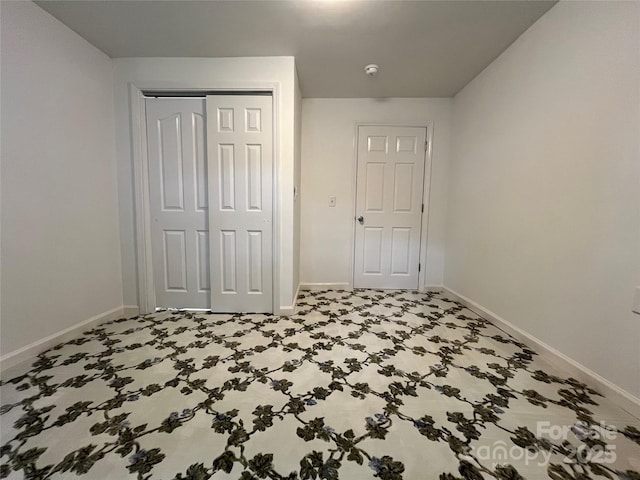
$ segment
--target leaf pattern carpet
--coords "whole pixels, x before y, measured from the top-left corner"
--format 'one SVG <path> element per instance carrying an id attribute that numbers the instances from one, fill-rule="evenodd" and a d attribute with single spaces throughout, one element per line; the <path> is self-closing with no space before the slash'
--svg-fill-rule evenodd
<path id="1" fill-rule="evenodd" d="M 526 346 L 442 293 L 370 290 L 301 292 L 295 316 L 287 317 L 259 314 L 219 314 L 167 311 L 110 321 L 38 356 L 35 361 L 4 371 L 0 384 L 1 478 L 20 479 L 349 479 L 582 479 L 596 478 L 640 480 L 640 421 L 584 383 L 563 375 Z"/>

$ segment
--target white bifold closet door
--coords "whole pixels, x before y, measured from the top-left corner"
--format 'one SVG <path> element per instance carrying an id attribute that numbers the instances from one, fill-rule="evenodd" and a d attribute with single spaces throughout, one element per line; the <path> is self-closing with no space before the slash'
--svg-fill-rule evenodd
<path id="1" fill-rule="evenodd" d="M 209 164 L 209 228 L 212 310 L 220 312 L 273 312 L 272 289 L 272 250 L 273 236 L 272 213 L 273 207 L 272 96 L 214 95 L 206 98 L 207 120 L 207 141 Z"/>
<path id="2" fill-rule="evenodd" d="M 147 98 L 145 102 L 147 125 L 147 134 L 152 256 L 156 307 L 187 308 L 210 308 L 210 293 L 207 175 L 205 98 Z"/>

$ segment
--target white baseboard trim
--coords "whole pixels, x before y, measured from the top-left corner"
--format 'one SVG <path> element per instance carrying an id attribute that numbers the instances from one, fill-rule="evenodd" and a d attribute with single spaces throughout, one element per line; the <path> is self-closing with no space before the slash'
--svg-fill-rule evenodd
<path id="1" fill-rule="evenodd" d="M 35 358 L 39 354 L 60 343 L 68 341 L 76 337 L 83 332 L 88 330 L 102 323 L 127 316 L 137 315 L 138 307 L 128 306 L 120 306 L 92 317 L 23 347 L 13 351 L 0 357 L 0 371 L 3 371 L 27 360 Z"/>
<path id="2" fill-rule="evenodd" d="M 350 283 L 346 282 L 328 282 L 326 283 L 301 283 L 299 286 L 299 290 L 305 291 L 328 290 L 345 290 L 350 291 L 354 289 Z M 425 285 L 418 290 L 421 292 L 441 292 L 446 288 L 442 285 Z"/>
<path id="3" fill-rule="evenodd" d="M 295 295 L 293 299 L 293 304 L 290 306 L 280 306 L 279 311 L 278 309 L 277 315 L 286 316 L 290 316 L 294 314 L 295 312 L 296 305 L 298 296 L 301 288 L 301 284 L 298 284 Z"/>
<path id="4" fill-rule="evenodd" d="M 622 408 L 635 417 L 640 418 L 640 399 L 623 389 L 576 361 L 527 332 L 506 320 L 472 300 L 445 286 L 443 290 L 460 303 L 479 315 L 492 322 L 498 327 L 518 340 L 528 345 L 539 354 L 541 358 L 580 381 L 591 386 L 605 396 L 616 403 Z"/>
<path id="5" fill-rule="evenodd" d="M 347 282 L 329 282 L 327 283 L 301 283 L 299 287 L 300 290 L 308 291 L 325 290 L 353 290 L 351 284 Z"/>
<path id="6" fill-rule="evenodd" d="M 296 292 L 293 302 L 293 305 L 289 306 L 281 306 L 279 310 L 278 314 L 284 316 L 290 316 L 296 313 L 295 312 L 297 301 L 300 291 L 321 290 L 352 290 L 350 283 L 299 283 Z"/>
<path id="7" fill-rule="evenodd" d="M 138 316 L 140 311 L 138 306 L 136 305 L 125 305 L 122 307 L 123 311 L 123 316 L 126 317 Z"/>
<path id="8" fill-rule="evenodd" d="M 278 311 L 277 315 L 282 316 L 290 316 L 294 314 L 295 312 L 295 306 L 293 305 L 291 306 L 281 306 Z"/>
<path id="9" fill-rule="evenodd" d="M 301 288 L 301 284 L 299 282 L 294 296 L 293 303 L 293 310 L 292 314 L 296 312 L 295 311 L 297 303 Z"/>
<path id="10" fill-rule="evenodd" d="M 445 290 L 445 289 L 444 285 L 425 285 L 419 290 L 424 293 L 431 292 L 441 292 Z"/>

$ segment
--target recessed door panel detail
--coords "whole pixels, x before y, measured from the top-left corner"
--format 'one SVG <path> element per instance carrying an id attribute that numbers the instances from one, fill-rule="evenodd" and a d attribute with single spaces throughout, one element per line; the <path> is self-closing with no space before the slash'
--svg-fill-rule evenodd
<path id="1" fill-rule="evenodd" d="M 245 124 L 246 132 L 255 133 L 261 132 L 261 110 L 256 108 L 247 108 L 245 111 Z"/>
<path id="2" fill-rule="evenodd" d="M 178 113 L 157 121 L 157 136 L 159 143 L 159 148 L 158 148 L 161 178 L 161 189 L 162 205 L 164 210 L 183 210 L 184 206 L 183 187 L 181 121 L 180 113 Z"/>
<path id="3" fill-rule="evenodd" d="M 207 183 L 206 141 L 205 134 L 205 125 L 204 116 L 198 113 L 192 113 L 192 130 L 193 150 L 195 170 L 196 211 L 206 210 L 208 206 Z"/>
<path id="4" fill-rule="evenodd" d="M 164 231 L 165 287 L 166 291 L 187 291 L 185 235 L 185 231 Z"/>
<path id="5" fill-rule="evenodd" d="M 262 239 L 262 231 L 248 231 L 248 292 L 253 294 L 262 292 L 263 280 L 262 282 L 263 272 Z"/>
<path id="6" fill-rule="evenodd" d="M 369 136 L 367 144 L 368 152 L 380 152 L 387 153 L 388 147 L 388 136 Z"/>
<path id="7" fill-rule="evenodd" d="M 411 272 L 409 270 L 410 264 L 410 248 L 411 228 L 392 228 L 391 251 L 391 274 L 398 275 L 407 275 Z"/>
<path id="8" fill-rule="evenodd" d="M 394 175 L 394 212 L 411 212 L 412 208 L 413 188 L 413 176 L 414 164 L 410 163 L 396 163 Z"/>
<path id="9" fill-rule="evenodd" d="M 384 179 L 385 163 L 368 163 L 366 166 L 366 205 L 365 209 L 367 212 L 382 211 L 384 204 Z"/>
<path id="10" fill-rule="evenodd" d="M 247 175 L 247 184 L 246 188 L 247 194 L 247 209 L 251 211 L 260 211 L 262 208 L 262 158 L 261 145 L 246 145 Z"/>
<path id="11" fill-rule="evenodd" d="M 382 260 L 383 228 L 375 227 L 365 227 L 364 232 L 364 274 L 382 274 Z"/>
<path id="12" fill-rule="evenodd" d="M 198 291 L 202 292 L 206 292 L 210 291 L 210 269 L 209 246 L 209 231 L 196 231 L 197 240 L 196 244 L 197 260 L 197 265 Z"/>
<path id="13" fill-rule="evenodd" d="M 207 186 L 208 181 L 205 100 L 201 98 L 145 98 L 149 184 L 149 208 L 151 216 L 151 255 L 153 270 L 153 289 L 155 293 L 155 306 L 167 308 L 200 308 L 205 309 L 210 307 L 209 251 L 207 213 L 209 200 Z M 211 120 L 211 125 L 217 125 L 215 110 Z"/>
<path id="14" fill-rule="evenodd" d="M 425 181 L 425 150 L 420 147 L 426 143 L 426 127 L 360 126 L 358 130 L 357 143 L 356 194 L 354 261 L 353 287 L 360 288 L 416 289 L 419 285 L 419 265 L 422 229 L 422 209 L 423 185 Z"/>
<path id="15" fill-rule="evenodd" d="M 220 263 L 221 267 L 220 271 L 222 282 L 222 291 L 226 293 L 236 293 L 237 289 L 236 276 L 236 231 L 221 231 L 221 244 L 222 248 L 220 254 Z"/>
<path id="16" fill-rule="evenodd" d="M 413 154 L 415 154 L 417 150 L 417 138 L 414 136 L 398 136 L 396 140 L 396 153 L 407 152 Z"/>
<path id="17" fill-rule="evenodd" d="M 219 173 L 218 177 L 219 181 L 220 209 L 223 210 L 235 210 L 235 165 L 234 144 L 230 145 L 219 145 L 218 155 L 219 163 Z"/>
<path id="18" fill-rule="evenodd" d="M 218 132 L 224 132 L 226 133 L 234 131 L 234 110 L 231 108 L 218 108 Z"/>

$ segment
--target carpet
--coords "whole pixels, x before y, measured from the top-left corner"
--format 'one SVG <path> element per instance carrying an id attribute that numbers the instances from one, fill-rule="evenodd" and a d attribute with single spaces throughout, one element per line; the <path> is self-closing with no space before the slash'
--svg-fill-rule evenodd
<path id="1" fill-rule="evenodd" d="M 42 354 L 31 363 L 4 371 L 0 384 L 1 478 L 53 479 L 66 478 L 99 479 L 384 479 L 581 479 L 594 478 L 640 480 L 640 421 L 584 383 L 564 376 L 526 346 L 443 294 L 401 291 L 359 290 L 301 292 L 295 316 L 283 317 L 261 314 L 216 314 L 181 311 L 164 311 L 108 322 Z"/>

